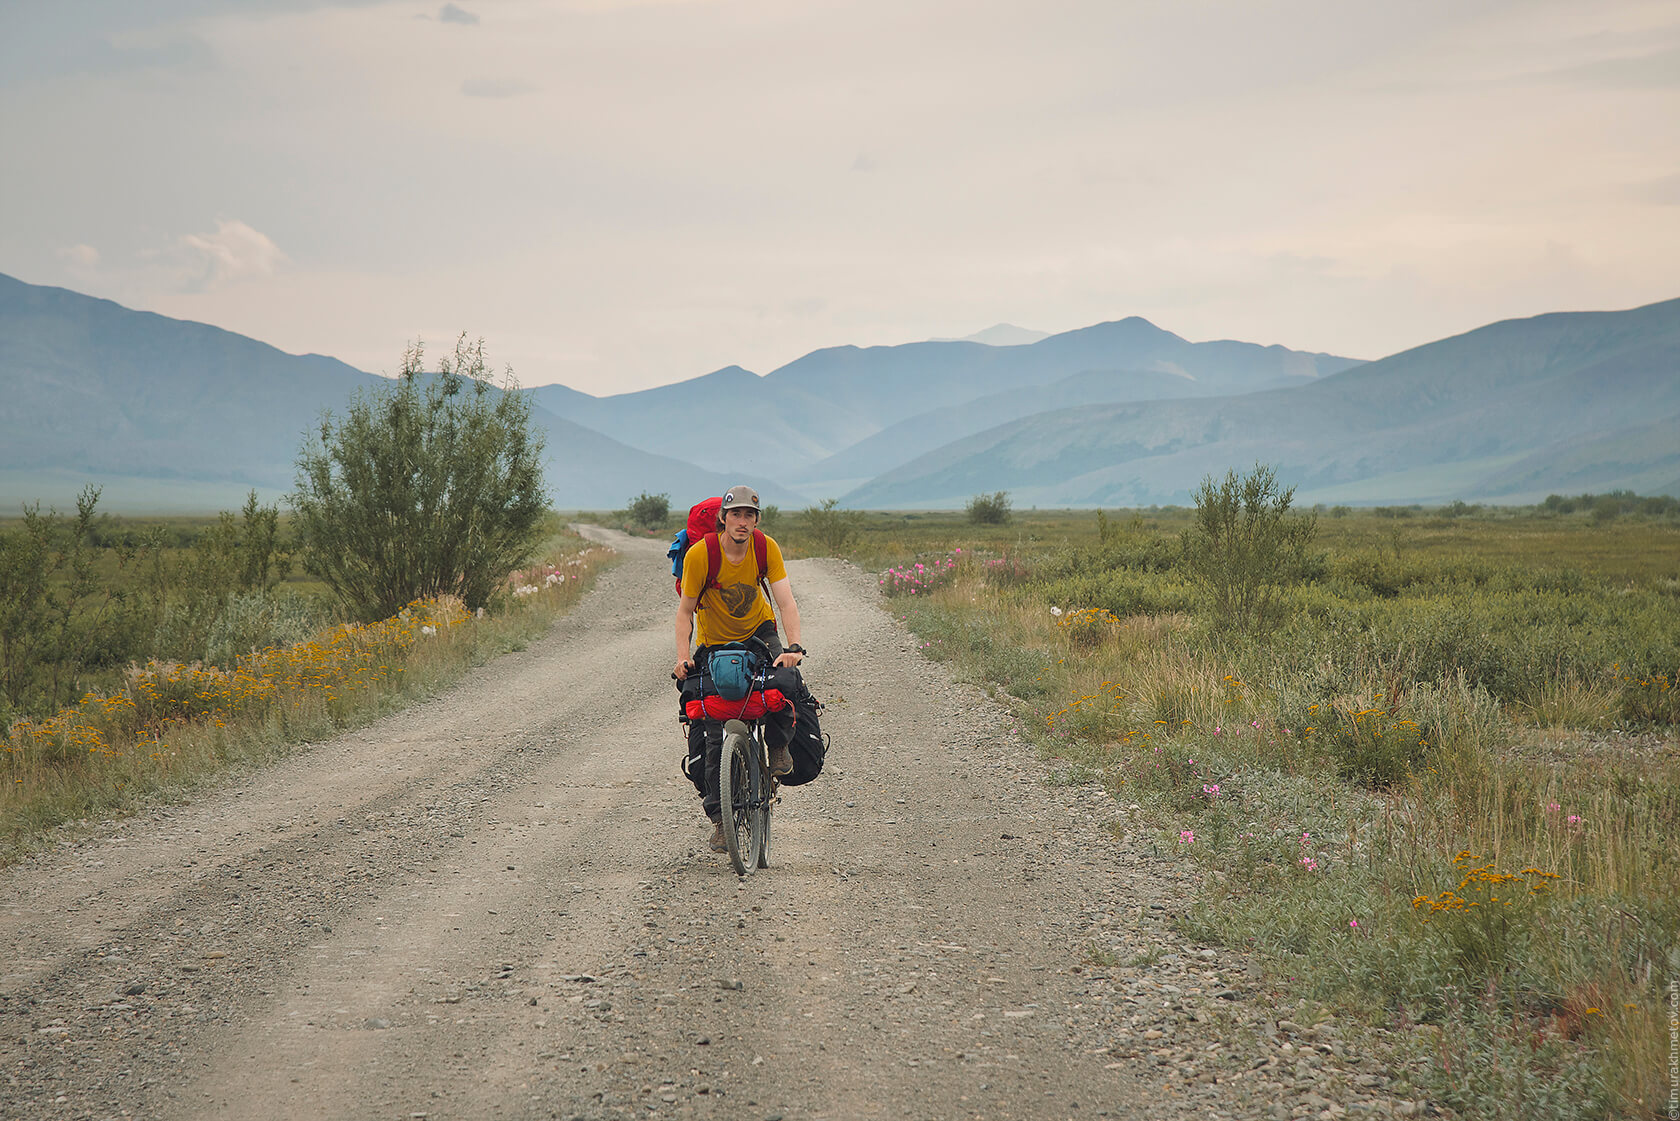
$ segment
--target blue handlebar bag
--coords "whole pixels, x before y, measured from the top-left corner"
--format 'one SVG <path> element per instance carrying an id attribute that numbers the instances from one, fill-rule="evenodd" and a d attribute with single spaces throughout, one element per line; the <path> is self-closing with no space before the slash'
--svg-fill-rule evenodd
<path id="1" fill-rule="evenodd" d="M 715 648 L 708 653 L 707 672 L 718 695 L 726 700 L 737 701 L 745 699 L 752 689 L 753 681 L 759 670 L 759 658 L 754 652 L 742 646 L 730 645 Z"/>

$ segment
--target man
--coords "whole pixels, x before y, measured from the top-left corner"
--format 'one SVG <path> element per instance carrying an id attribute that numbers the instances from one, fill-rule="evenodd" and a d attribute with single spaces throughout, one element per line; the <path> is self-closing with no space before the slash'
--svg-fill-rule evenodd
<path id="1" fill-rule="evenodd" d="M 765 577 L 790 642 L 783 648 L 770 605 L 761 593 L 754 537 L 761 514 L 759 498 L 755 490 L 744 485 L 731 488 L 724 496 L 720 513 L 720 572 L 709 573 L 709 552 L 704 538 L 690 547 L 683 561 L 681 594 L 674 629 L 677 658 L 673 672 L 680 686 L 708 647 L 758 638 L 770 651 L 776 668 L 796 668 L 803 659 L 800 617 L 779 545 L 764 535 Z M 710 847 L 720 852 L 726 849 L 721 818 L 718 772 L 722 738 L 714 727 L 705 734 L 703 807 L 715 826 Z M 770 774 L 778 776 L 792 772 L 793 762 L 788 747 L 795 726 L 792 706 L 767 717 Z M 690 655 L 691 637 L 697 638 L 698 648 Z M 702 730 L 691 724 L 691 737 Z"/>

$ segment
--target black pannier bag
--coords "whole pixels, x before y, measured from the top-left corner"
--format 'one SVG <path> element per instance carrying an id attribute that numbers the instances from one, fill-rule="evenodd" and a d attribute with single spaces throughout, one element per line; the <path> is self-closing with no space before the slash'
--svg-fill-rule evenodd
<path id="1" fill-rule="evenodd" d="M 704 691 L 702 676 L 697 670 L 688 674 L 678 685 L 679 692 L 679 719 L 683 719 L 687 732 L 687 748 L 680 768 L 682 773 L 693 785 L 698 793 L 704 794 L 704 725 L 698 721 L 688 721 L 680 715 L 685 709 L 687 700 L 702 696 Z"/>
<path id="2" fill-rule="evenodd" d="M 788 744 L 794 767 L 793 771 L 779 780 L 783 785 L 798 786 L 811 782 L 821 773 L 829 743 L 819 726 L 819 718 L 824 706 L 813 696 L 796 670 L 788 670 L 786 675 L 792 680 L 781 686 L 785 695 L 792 699 L 795 716 L 795 726 L 792 741 Z"/>

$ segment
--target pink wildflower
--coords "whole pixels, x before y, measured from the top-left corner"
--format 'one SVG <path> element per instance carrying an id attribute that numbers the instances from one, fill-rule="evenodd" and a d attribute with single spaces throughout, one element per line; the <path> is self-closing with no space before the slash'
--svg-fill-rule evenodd
<path id="1" fill-rule="evenodd" d="M 1182 830 L 1179 836 L 1180 843 L 1185 844 L 1191 844 L 1195 842 L 1195 837 L 1192 830 Z"/>

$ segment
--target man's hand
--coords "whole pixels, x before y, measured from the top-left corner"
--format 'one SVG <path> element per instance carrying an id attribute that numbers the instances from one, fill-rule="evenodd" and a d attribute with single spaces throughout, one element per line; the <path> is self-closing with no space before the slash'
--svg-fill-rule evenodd
<path id="1" fill-rule="evenodd" d="M 689 660 L 680 660 L 675 663 L 673 671 L 673 677 L 680 682 L 684 680 L 689 672 L 693 669 L 694 663 Z"/>
<path id="2" fill-rule="evenodd" d="M 797 667 L 803 659 L 804 655 L 802 652 L 783 652 L 775 661 L 774 665 L 779 668 Z"/>

